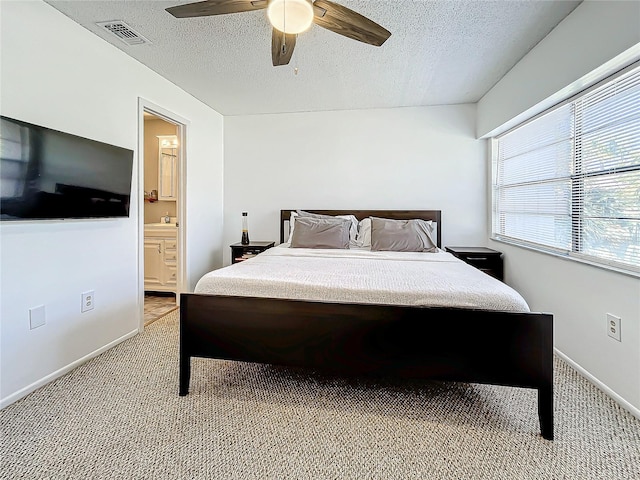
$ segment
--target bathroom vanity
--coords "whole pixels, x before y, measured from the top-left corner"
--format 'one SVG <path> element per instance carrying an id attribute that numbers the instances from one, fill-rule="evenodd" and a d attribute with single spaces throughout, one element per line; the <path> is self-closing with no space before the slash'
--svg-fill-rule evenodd
<path id="1" fill-rule="evenodd" d="M 144 290 L 155 292 L 172 292 L 177 293 L 177 228 L 176 223 L 151 223 L 144 226 Z"/>

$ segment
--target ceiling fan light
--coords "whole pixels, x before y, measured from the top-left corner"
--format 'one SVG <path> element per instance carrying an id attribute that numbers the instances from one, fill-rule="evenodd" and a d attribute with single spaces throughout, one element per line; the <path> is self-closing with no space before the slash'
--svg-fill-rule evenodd
<path id="1" fill-rule="evenodd" d="M 298 34 L 308 29 L 312 25 L 314 14 L 312 5 L 309 0 L 271 0 L 267 13 L 269 20 L 274 28 L 287 34 Z"/>

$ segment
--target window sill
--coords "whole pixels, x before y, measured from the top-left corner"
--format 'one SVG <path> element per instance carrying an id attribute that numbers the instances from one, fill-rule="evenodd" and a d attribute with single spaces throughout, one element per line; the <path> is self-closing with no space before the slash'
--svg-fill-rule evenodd
<path id="1" fill-rule="evenodd" d="M 559 253 L 554 251 L 545 249 L 522 243 L 506 240 L 492 236 L 489 238 L 493 241 L 504 244 L 552 256 L 562 260 L 574 262 L 613 272 L 636 278 L 640 278 L 640 271 L 636 271 L 590 261 L 585 259 L 579 258 L 566 254 Z"/>

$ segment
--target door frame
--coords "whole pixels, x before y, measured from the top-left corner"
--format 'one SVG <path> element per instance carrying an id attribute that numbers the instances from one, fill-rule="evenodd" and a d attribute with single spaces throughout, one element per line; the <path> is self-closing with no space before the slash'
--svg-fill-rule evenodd
<path id="1" fill-rule="evenodd" d="M 149 113 L 169 123 L 176 125 L 179 145 L 178 186 L 177 214 L 178 218 L 177 237 L 177 256 L 178 264 L 176 282 L 176 304 L 180 305 L 180 292 L 185 291 L 188 276 L 186 235 L 187 223 L 186 194 L 187 150 L 186 146 L 187 136 L 187 130 L 190 124 L 188 120 L 146 99 L 138 97 L 138 183 L 137 187 L 138 201 L 138 294 L 139 320 L 139 332 L 144 331 L 144 194 L 144 112 Z"/>

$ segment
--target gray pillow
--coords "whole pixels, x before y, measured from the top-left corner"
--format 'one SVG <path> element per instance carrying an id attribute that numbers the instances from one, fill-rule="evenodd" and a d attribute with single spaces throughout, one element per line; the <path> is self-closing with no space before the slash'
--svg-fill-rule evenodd
<path id="1" fill-rule="evenodd" d="M 305 211 L 298 209 L 296 212 L 299 217 L 324 218 L 331 219 L 339 218 L 342 219 L 348 219 L 351 221 L 350 234 L 350 246 L 356 246 L 356 239 L 358 231 L 358 219 L 353 215 L 338 215 L 334 216 L 322 214 L 318 214 Z"/>
<path id="2" fill-rule="evenodd" d="M 297 217 L 295 224 L 295 228 L 292 237 L 290 247 L 295 248 L 315 248 L 338 249 L 345 249 L 349 248 L 349 233 L 351 221 L 347 219 L 327 218 Z"/>
<path id="3" fill-rule="evenodd" d="M 432 227 L 431 222 L 419 219 L 403 220 L 395 220 L 375 217 L 371 217 L 371 251 L 378 251 L 424 252 L 437 252 L 437 247 L 431 236 Z"/>

